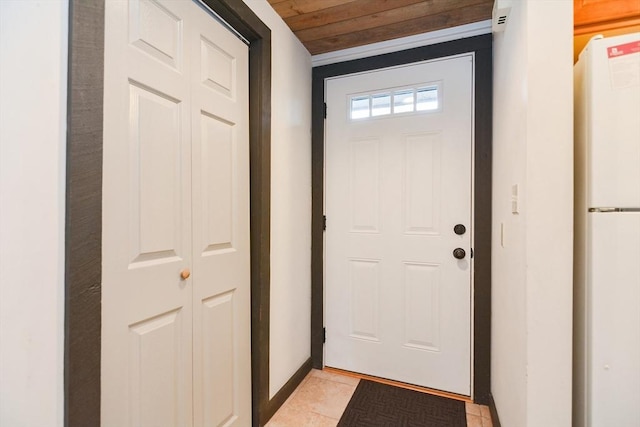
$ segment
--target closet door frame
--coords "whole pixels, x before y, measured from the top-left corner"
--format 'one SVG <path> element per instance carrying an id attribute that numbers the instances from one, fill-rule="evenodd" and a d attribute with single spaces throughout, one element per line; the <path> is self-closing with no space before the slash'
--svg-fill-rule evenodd
<path id="1" fill-rule="evenodd" d="M 69 0 L 69 24 L 66 181 L 65 261 L 64 426 L 100 425 L 101 288 L 102 204 L 103 90 L 104 62 L 104 17 L 105 0 Z M 232 0 L 201 0 L 249 42 L 249 102 L 251 278 L 252 406 L 253 426 L 264 425 L 277 402 L 269 399 L 270 228 L 270 153 L 271 119 L 271 31 L 244 2 Z"/>

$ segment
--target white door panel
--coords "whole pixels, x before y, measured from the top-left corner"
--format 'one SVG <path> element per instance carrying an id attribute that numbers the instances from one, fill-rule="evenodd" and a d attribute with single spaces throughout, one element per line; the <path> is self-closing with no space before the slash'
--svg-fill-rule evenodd
<path id="1" fill-rule="evenodd" d="M 189 85 L 175 69 L 169 69 L 158 58 L 160 40 L 138 28 L 143 19 L 139 12 L 164 15 L 166 10 L 157 2 L 141 2 L 142 11 L 137 6 L 138 2 L 106 2 L 103 193 L 102 380 L 102 424 L 106 426 L 148 426 L 192 425 L 192 342 L 191 321 L 192 315 L 190 283 L 180 281 L 180 271 L 191 264 L 190 235 L 191 217 L 190 138 L 189 113 L 185 106 L 189 99 Z M 182 29 L 173 27 L 175 37 L 183 41 Z"/>
<path id="2" fill-rule="evenodd" d="M 589 339 L 587 354 L 590 359 L 588 377 L 591 393 L 587 400 L 590 413 L 589 426 L 613 426 L 628 427 L 640 425 L 640 337 L 640 248 L 640 213 L 634 212 L 622 213 L 589 213 L 590 251 L 588 287 Z"/>
<path id="3" fill-rule="evenodd" d="M 102 424 L 106 426 L 242 426 L 251 424 L 250 361 L 248 129 L 248 49 L 195 3 L 188 1 L 131 0 L 106 2 L 103 193 Z M 188 268 L 191 277 L 182 280 L 181 272 Z"/>
<path id="4" fill-rule="evenodd" d="M 327 326 L 326 365 L 458 393 L 470 396 L 471 259 L 472 57 L 463 57 L 327 80 L 326 207 L 327 220 L 326 247 L 326 310 Z M 438 87 L 438 107 L 435 111 L 393 114 L 361 119 L 350 119 L 351 98 L 367 94 L 401 93 L 405 88 Z M 468 253 L 464 260 L 454 259 L 451 252 L 459 246 Z M 455 224 L 464 224 L 467 230 L 461 237 L 453 232 Z"/>
<path id="5" fill-rule="evenodd" d="M 200 15 L 200 22 L 194 26 L 191 49 L 191 74 L 193 85 L 191 110 L 193 159 L 192 165 L 193 187 L 193 257 L 194 279 L 193 307 L 194 359 L 194 418 L 196 426 L 247 426 L 251 424 L 250 353 L 249 165 L 248 125 L 248 58 L 246 45 L 221 26 L 209 26 L 210 16 Z"/>

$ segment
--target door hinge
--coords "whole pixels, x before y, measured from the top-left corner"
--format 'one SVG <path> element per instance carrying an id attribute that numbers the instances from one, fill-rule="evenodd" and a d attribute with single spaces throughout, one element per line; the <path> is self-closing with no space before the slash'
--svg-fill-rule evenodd
<path id="1" fill-rule="evenodd" d="M 326 215 L 323 215 L 323 231 L 327 229 L 327 219 Z"/>
<path id="2" fill-rule="evenodd" d="M 326 327 L 323 327 L 323 343 L 326 343 Z"/>
<path id="3" fill-rule="evenodd" d="M 327 105 L 325 102 L 323 105 L 323 113 L 325 120 L 327 117 Z"/>
<path id="4" fill-rule="evenodd" d="M 474 256 L 474 252 L 473 248 L 470 248 L 470 257 L 473 258 Z"/>

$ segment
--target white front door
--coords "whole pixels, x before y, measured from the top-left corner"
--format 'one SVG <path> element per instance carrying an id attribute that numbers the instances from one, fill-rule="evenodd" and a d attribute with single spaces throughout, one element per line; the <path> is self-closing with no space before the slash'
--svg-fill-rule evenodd
<path id="1" fill-rule="evenodd" d="M 473 56 L 468 55 L 327 80 L 326 88 L 327 110 L 326 135 L 326 333 L 325 362 L 328 366 L 470 396 L 471 385 L 472 191 L 472 156 Z"/>
<path id="2" fill-rule="evenodd" d="M 251 422 L 248 98 L 248 48 L 194 1 L 131 0 L 106 2 L 103 191 L 103 240 L 101 416 L 103 426 L 248 426 Z"/>

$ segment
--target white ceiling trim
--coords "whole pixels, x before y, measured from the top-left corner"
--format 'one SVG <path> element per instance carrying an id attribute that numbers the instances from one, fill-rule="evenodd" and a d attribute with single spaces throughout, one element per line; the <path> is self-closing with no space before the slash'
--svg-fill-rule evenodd
<path id="1" fill-rule="evenodd" d="M 311 56 L 313 67 L 331 64 L 356 59 L 414 48 L 484 34 L 491 33 L 492 29 L 492 20 L 487 20 L 478 22 L 431 32 L 356 47 Z"/>

